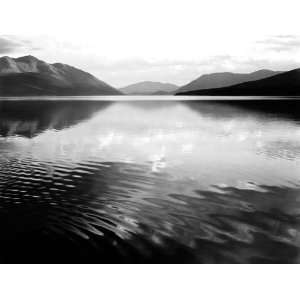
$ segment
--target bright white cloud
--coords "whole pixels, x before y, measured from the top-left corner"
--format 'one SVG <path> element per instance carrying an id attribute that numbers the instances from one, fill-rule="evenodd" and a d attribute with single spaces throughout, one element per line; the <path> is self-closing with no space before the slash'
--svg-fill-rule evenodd
<path id="1" fill-rule="evenodd" d="M 32 42 L 34 50 L 18 49 L 15 54 L 22 55 L 27 51 L 50 62 L 61 61 L 77 66 L 91 72 L 100 78 L 118 86 L 140 80 L 161 80 L 182 84 L 205 72 L 224 71 L 251 71 L 257 68 L 270 67 L 281 69 L 297 67 L 300 62 L 300 47 L 295 47 L 300 31 L 298 12 L 300 7 L 297 1 L 287 0 L 283 2 L 263 0 L 242 1 L 238 0 L 187 0 L 183 1 L 169 0 L 146 0 L 72 1 L 61 0 L 43 1 L 32 0 L 22 1 L 11 0 L 1 4 L 2 13 L 0 23 L 3 33 L 13 35 Z M 277 51 L 281 47 L 285 46 L 286 51 Z"/>

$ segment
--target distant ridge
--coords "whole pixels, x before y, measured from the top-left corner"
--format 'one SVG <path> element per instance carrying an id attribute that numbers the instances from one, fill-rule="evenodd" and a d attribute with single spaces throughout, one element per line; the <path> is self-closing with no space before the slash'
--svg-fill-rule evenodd
<path id="1" fill-rule="evenodd" d="M 229 86 L 241 83 L 265 78 L 276 75 L 281 73 L 281 72 L 262 69 L 264 70 L 259 70 L 255 72 L 249 73 L 233 73 L 229 72 L 217 73 L 207 74 L 203 75 L 187 84 L 179 88 L 176 92 L 176 94 L 181 93 L 197 90 L 217 88 L 222 87 Z"/>
<path id="2" fill-rule="evenodd" d="M 6 56 L 0 58 L 0 96 L 21 96 L 44 95 L 119 95 L 121 92 L 90 74 L 74 67 L 60 63 L 49 64 L 33 56 L 30 55 L 17 58 L 13 58 Z"/>
<path id="3" fill-rule="evenodd" d="M 144 82 L 140 82 L 126 86 L 127 87 L 120 88 L 120 91 L 125 94 L 132 95 L 170 95 L 174 93 L 178 88 L 178 86 L 173 84 L 149 81 L 142 81 Z"/>
<path id="4" fill-rule="evenodd" d="M 275 75 L 271 77 L 266 78 L 259 80 L 246 82 L 239 84 L 221 88 L 199 90 L 181 93 L 177 95 L 209 95 L 232 96 L 293 96 L 300 96 L 300 68 L 293 70 Z"/>

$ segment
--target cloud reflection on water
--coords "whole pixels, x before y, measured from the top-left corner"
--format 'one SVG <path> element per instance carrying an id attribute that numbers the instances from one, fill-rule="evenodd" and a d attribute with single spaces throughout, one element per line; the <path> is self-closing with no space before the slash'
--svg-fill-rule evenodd
<path id="1" fill-rule="evenodd" d="M 299 144 L 300 130 L 299 121 L 228 105 L 212 103 L 148 103 L 113 103 L 98 109 L 80 106 L 80 115 L 65 114 L 70 109 L 65 107 L 60 120 L 65 116 L 65 125 L 53 126 L 52 118 L 47 114 L 18 120 L 19 127 L 24 122 L 44 125 L 40 127 L 25 126 L 30 132 L 8 130 L 11 117 L 7 113 L 1 124 L 1 133 L 5 129 L 5 135 L 0 138 L 1 151 L 0 178 L 1 215 L 2 257 L 13 258 L 14 249 L 25 243 L 20 259 L 29 258 L 34 261 L 37 249 L 41 252 L 36 258 L 45 259 L 44 254 L 48 253 L 51 261 L 129 261 L 199 262 L 298 261 L 299 195 Z M 53 113 L 53 118 L 57 118 L 57 113 Z"/>

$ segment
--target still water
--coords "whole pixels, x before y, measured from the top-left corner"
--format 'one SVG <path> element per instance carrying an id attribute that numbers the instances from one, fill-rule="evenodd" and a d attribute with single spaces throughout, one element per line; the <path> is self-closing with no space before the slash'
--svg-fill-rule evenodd
<path id="1" fill-rule="evenodd" d="M 0 262 L 110 262 L 247 263 L 296 263 L 300 261 L 300 104 L 297 99 L 280 99 L 231 100 L 174 101 L 165 101 L 90 101 L 95 99 L 57 100 L 0 100 Z"/>

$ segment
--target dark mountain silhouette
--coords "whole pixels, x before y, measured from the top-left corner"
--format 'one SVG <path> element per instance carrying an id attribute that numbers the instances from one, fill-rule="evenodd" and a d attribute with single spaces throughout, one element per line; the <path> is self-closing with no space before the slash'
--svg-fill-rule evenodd
<path id="1" fill-rule="evenodd" d="M 178 86 L 174 85 L 175 84 L 156 82 L 148 81 L 142 81 L 144 82 L 140 82 L 133 84 L 129 85 L 120 89 L 120 91 L 124 93 L 124 94 L 133 95 L 158 95 L 173 94 L 178 88 Z"/>
<path id="2" fill-rule="evenodd" d="M 44 95 L 117 95 L 122 93 L 114 88 L 90 74 L 81 70 L 65 64 L 59 63 L 49 64 L 32 56 L 27 56 L 16 58 L 16 59 L 6 56 L 0 58 L 0 96 L 21 96 Z"/>
<path id="3" fill-rule="evenodd" d="M 251 73 L 232 73 L 228 72 L 218 73 L 206 74 L 201 76 L 195 80 L 179 88 L 176 92 L 176 94 L 181 93 L 189 92 L 190 91 L 206 89 L 217 88 L 234 85 L 239 83 L 257 80 L 269 77 L 281 73 L 276 71 L 266 70 L 261 70 Z"/>
<path id="4" fill-rule="evenodd" d="M 187 92 L 181 94 L 188 95 L 218 95 L 225 96 L 223 95 L 234 96 L 274 96 L 300 96 L 300 68 L 293 70 L 278 74 L 274 76 L 259 80 L 247 82 L 227 87 L 213 89 L 199 90 Z"/>

